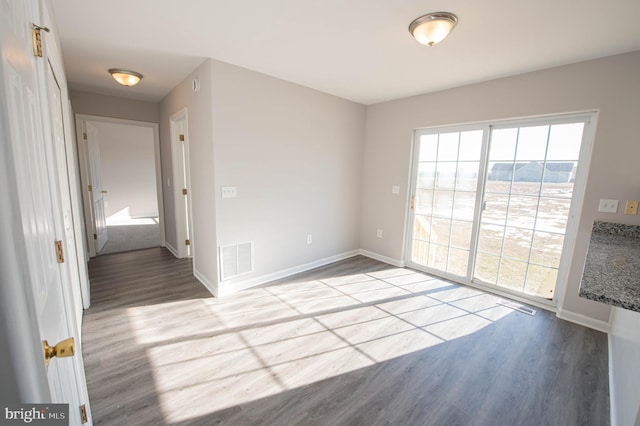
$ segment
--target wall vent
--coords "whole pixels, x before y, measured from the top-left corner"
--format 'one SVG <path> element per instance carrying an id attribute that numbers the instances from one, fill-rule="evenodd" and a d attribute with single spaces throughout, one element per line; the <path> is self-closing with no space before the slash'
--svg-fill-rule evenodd
<path id="1" fill-rule="evenodd" d="M 235 244 L 220 246 L 219 250 L 220 266 L 220 270 L 221 282 L 247 273 L 253 272 L 253 241 Z"/>

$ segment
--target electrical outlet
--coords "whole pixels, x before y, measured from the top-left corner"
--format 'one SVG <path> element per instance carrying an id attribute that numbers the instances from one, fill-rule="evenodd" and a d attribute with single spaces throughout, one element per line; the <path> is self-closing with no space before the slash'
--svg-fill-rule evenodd
<path id="1" fill-rule="evenodd" d="M 306 243 L 308 244 L 312 244 L 312 234 L 308 234 L 307 236 Z"/>
<path id="2" fill-rule="evenodd" d="M 400 186 L 396 185 L 392 186 L 392 194 L 396 194 L 396 195 L 400 193 Z"/>
<path id="3" fill-rule="evenodd" d="M 383 236 L 383 230 L 379 229 L 377 231 L 377 238 L 382 238 Z"/>
<path id="4" fill-rule="evenodd" d="M 599 212 L 616 213 L 618 208 L 618 200 L 602 199 L 600 199 L 599 207 L 598 210 Z"/>
<path id="5" fill-rule="evenodd" d="M 221 187 L 221 194 L 222 198 L 235 198 L 237 195 L 237 191 L 235 186 L 231 186 L 227 187 Z"/>
<path id="6" fill-rule="evenodd" d="M 626 203 L 625 212 L 623 212 L 627 215 L 637 215 L 638 211 L 639 201 L 627 201 Z"/>

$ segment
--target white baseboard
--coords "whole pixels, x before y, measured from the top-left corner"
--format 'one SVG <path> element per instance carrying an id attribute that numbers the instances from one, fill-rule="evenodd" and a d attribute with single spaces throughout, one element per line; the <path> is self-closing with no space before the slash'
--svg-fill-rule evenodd
<path id="1" fill-rule="evenodd" d="M 359 254 L 391 265 L 398 267 L 406 267 L 405 262 L 402 260 L 392 258 L 372 252 L 366 250 L 360 249 Z"/>
<path id="2" fill-rule="evenodd" d="M 198 271 L 197 271 L 194 266 L 193 273 L 194 277 L 209 290 L 210 293 L 215 297 L 219 297 L 219 292 L 214 284 L 210 282 L 207 278 Z"/>
<path id="3" fill-rule="evenodd" d="M 177 258 L 180 258 L 178 254 L 178 251 L 172 246 L 168 243 L 167 242 L 165 247 Z"/>
<path id="4" fill-rule="evenodd" d="M 568 321 L 590 328 L 606 333 L 610 333 L 611 327 L 610 323 L 599 320 L 594 319 L 589 317 L 559 308 L 556 314 L 558 318 Z"/>
<path id="5" fill-rule="evenodd" d="M 231 294 L 239 291 L 267 283 L 276 280 L 284 278 L 342 260 L 361 254 L 359 250 L 355 250 L 343 253 L 286 269 L 272 273 L 242 281 L 225 284 L 224 282 L 220 284 L 219 292 L 220 296 Z"/>

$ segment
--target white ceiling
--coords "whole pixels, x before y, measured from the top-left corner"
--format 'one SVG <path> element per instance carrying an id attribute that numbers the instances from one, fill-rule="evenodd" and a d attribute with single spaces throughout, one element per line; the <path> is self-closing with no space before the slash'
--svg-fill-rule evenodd
<path id="1" fill-rule="evenodd" d="M 68 81 L 70 88 L 149 101 L 159 101 L 206 58 L 210 57 L 290 81 L 363 104 L 369 104 L 467 84 L 640 49 L 640 0 L 634 0 L 243 0 L 51 0 L 62 45 Z M 420 46 L 407 31 L 410 21 L 421 15 L 442 10 L 456 13 L 460 22 L 447 39 L 433 47 Z M 107 68 L 125 68 L 141 72 L 145 77 L 138 86 L 130 88 L 119 87 L 107 73 Z"/>

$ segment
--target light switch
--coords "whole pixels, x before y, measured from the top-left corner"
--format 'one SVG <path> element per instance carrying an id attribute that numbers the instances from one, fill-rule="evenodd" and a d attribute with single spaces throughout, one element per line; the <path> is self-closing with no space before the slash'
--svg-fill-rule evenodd
<path id="1" fill-rule="evenodd" d="M 615 213 L 617 212 L 618 204 L 618 200 L 602 199 L 600 199 L 599 207 L 598 211 L 600 212 Z"/>
<path id="2" fill-rule="evenodd" d="M 223 187 L 221 188 L 221 192 L 222 198 L 236 198 L 237 194 L 237 191 L 235 186 L 230 186 L 228 187 Z"/>
<path id="3" fill-rule="evenodd" d="M 399 194 L 400 192 L 400 186 L 396 185 L 395 185 L 393 186 L 392 187 L 392 194 Z"/>

